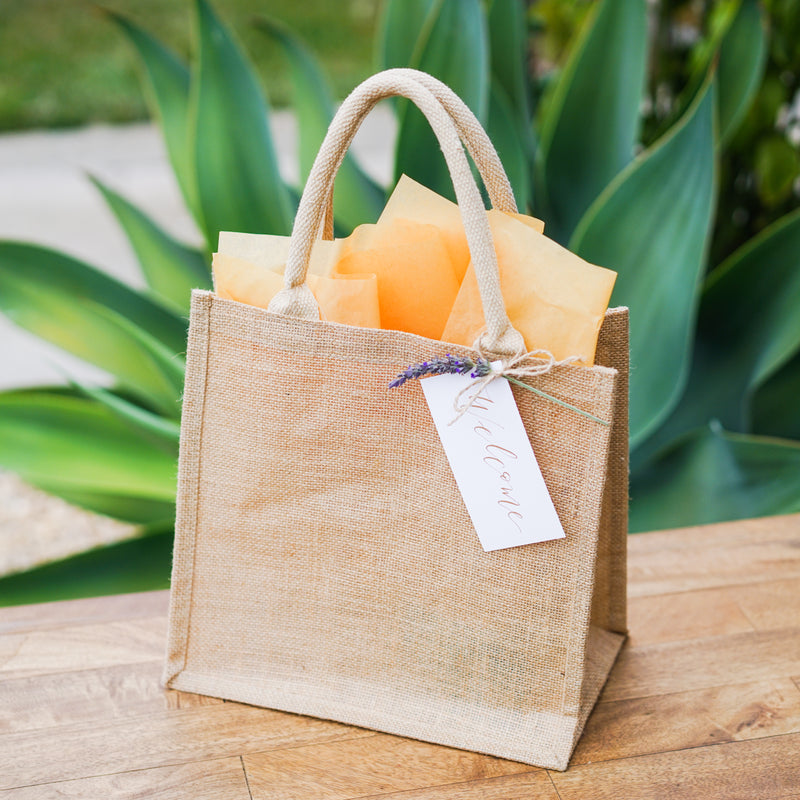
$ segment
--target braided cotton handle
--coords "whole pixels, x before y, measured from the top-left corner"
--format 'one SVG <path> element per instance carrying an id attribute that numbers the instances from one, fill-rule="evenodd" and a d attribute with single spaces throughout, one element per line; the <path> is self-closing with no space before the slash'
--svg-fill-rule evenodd
<path id="1" fill-rule="evenodd" d="M 475 164 L 487 190 L 493 208 L 512 213 L 518 212 L 512 188 L 495 148 L 482 126 L 472 111 L 450 87 L 431 75 L 422 71 L 408 68 L 391 70 L 395 73 L 416 81 L 429 90 L 442 105 L 451 118 L 460 136 Z M 331 191 L 326 204 L 323 238 L 333 239 L 334 226 L 333 205 L 333 194 Z"/>
<path id="2" fill-rule="evenodd" d="M 425 115 L 438 139 L 451 175 L 481 296 L 487 328 L 479 344 L 485 351 L 500 356 L 513 356 L 524 349 L 523 337 L 510 324 L 501 293 L 497 262 L 487 215 L 458 134 L 451 118 L 430 90 L 400 70 L 387 70 L 364 81 L 345 99 L 331 123 L 310 173 L 298 209 L 291 238 L 285 271 L 285 287 L 270 302 L 268 311 L 309 319 L 319 319 L 319 307 L 305 281 L 311 253 L 338 167 L 364 117 L 379 99 L 399 95 L 412 100 Z"/>

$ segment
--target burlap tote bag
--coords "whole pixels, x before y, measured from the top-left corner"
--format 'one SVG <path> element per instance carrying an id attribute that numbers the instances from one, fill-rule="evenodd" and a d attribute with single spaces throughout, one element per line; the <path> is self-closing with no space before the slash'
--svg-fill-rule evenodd
<path id="1" fill-rule="evenodd" d="M 193 294 L 182 424 L 177 519 L 165 683 L 168 687 L 342 722 L 563 770 L 623 641 L 625 632 L 625 546 L 627 495 L 627 309 L 609 311 L 601 331 L 596 367 L 557 366 L 529 383 L 612 424 L 607 427 L 524 389 L 513 388 L 519 411 L 566 534 L 564 539 L 486 553 L 481 547 L 452 474 L 418 382 L 390 391 L 388 383 L 408 365 L 446 352 L 474 356 L 474 351 L 402 332 L 359 328 L 320 321 L 316 303 L 304 282 L 311 246 L 322 224 L 336 170 L 360 122 L 379 98 L 406 95 L 423 111 L 439 139 L 453 181 L 481 291 L 487 327 L 480 344 L 501 359 L 519 351 L 523 342 L 506 317 L 487 219 L 454 122 L 480 168 L 494 206 L 513 211 L 514 200 L 493 148 L 473 117 L 450 91 L 431 79 L 392 69 L 365 81 L 340 106 L 312 170 L 297 213 L 286 271 L 286 286 L 267 311 L 197 291 Z"/>

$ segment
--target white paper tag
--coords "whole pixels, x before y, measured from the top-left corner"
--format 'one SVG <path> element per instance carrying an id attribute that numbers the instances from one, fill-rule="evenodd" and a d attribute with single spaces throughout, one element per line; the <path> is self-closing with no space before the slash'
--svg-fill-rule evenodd
<path id="1" fill-rule="evenodd" d="M 455 422 L 454 400 L 459 393 L 474 381 L 469 375 L 445 374 L 424 378 L 420 382 L 457 484 L 484 550 L 490 551 L 562 538 L 565 534 L 544 481 L 522 421 L 508 381 L 501 378 L 493 380 L 484 387 L 469 409 Z"/>

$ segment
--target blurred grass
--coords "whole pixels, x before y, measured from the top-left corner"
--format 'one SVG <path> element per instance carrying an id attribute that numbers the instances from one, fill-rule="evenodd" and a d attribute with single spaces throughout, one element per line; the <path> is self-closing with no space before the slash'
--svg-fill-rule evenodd
<path id="1" fill-rule="evenodd" d="M 81 0 L 0 0 L 0 130 L 70 126 L 95 122 L 127 122 L 147 118 L 134 55 L 113 24 L 98 10 L 99 5 L 126 14 L 188 59 L 194 20 L 192 0 L 104 0 L 96 4 Z M 275 44 L 252 26 L 252 18 L 260 13 L 285 22 L 306 41 L 321 60 L 333 84 L 336 95 L 342 97 L 373 70 L 372 39 L 381 0 L 216 0 L 215 8 L 234 29 L 256 67 L 273 105 L 287 106 L 291 98 L 288 72 Z"/>

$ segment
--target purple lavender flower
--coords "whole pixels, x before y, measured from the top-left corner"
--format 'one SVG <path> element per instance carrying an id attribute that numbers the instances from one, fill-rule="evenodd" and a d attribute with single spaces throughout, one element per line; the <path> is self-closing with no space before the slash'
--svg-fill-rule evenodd
<path id="1" fill-rule="evenodd" d="M 469 374 L 473 378 L 483 377 L 491 372 L 491 366 L 486 359 L 480 358 L 474 361 L 466 357 L 453 356 L 449 353 L 442 357 L 437 357 L 427 361 L 412 365 L 402 372 L 389 385 L 390 389 L 402 386 L 407 380 L 418 379 L 428 376 L 444 374 Z"/>

